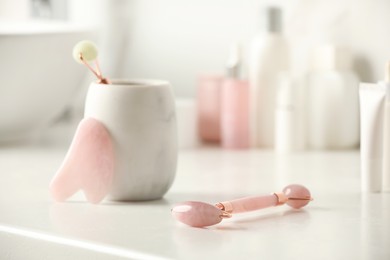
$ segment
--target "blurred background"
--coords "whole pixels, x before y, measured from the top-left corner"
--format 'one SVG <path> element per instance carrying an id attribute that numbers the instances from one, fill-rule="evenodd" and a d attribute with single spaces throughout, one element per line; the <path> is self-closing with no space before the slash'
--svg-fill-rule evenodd
<path id="1" fill-rule="evenodd" d="M 250 61 L 253 54 L 251 46 L 257 34 L 266 28 L 264 24 L 267 14 L 264 10 L 271 5 L 281 10 L 280 21 L 282 28 L 280 32 L 287 41 L 289 48 L 289 72 L 295 78 L 305 79 L 312 69 L 312 51 L 321 45 L 341 46 L 349 51 L 350 69 L 360 81 L 375 82 L 383 78 L 384 65 L 390 56 L 390 36 L 388 32 L 390 2 L 386 0 L 282 0 L 274 1 L 252 0 L 242 1 L 236 0 L 192 1 L 166 0 L 160 1 L 142 0 L 0 0 L 0 74 L 3 82 L 0 87 L 0 135 L 2 140 L 11 140 L 10 134 L 23 128 L 29 128 L 27 123 L 18 125 L 17 113 L 29 110 L 30 114 L 21 119 L 25 122 L 32 118 L 33 109 L 27 108 L 29 101 L 18 100 L 20 96 L 27 95 L 30 101 L 41 106 L 41 111 L 52 111 L 41 123 L 40 127 L 59 120 L 78 121 L 82 116 L 84 100 L 89 83 L 93 79 L 76 63 L 64 63 L 71 55 L 71 47 L 79 40 L 89 38 L 96 41 L 100 51 L 99 60 L 104 73 L 111 78 L 149 78 L 164 79 L 171 82 L 178 102 L 179 129 L 187 128 L 181 135 L 183 146 L 197 145 L 199 139 L 210 140 L 199 135 L 199 104 L 199 86 L 203 84 L 199 77 L 206 75 L 224 75 L 232 44 L 239 42 L 241 47 L 240 61 L 241 79 L 250 80 Z M 54 108 L 43 106 L 47 99 L 54 98 L 59 91 L 49 95 L 44 89 L 26 94 L 25 90 L 35 84 L 62 85 L 60 88 L 71 88 L 70 93 L 62 93 L 55 103 L 62 105 Z M 27 37 L 36 34 L 57 35 L 56 39 L 46 38 L 45 52 L 54 49 L 51 54 L 30 57 L 28 51 L 33 52 L 35 47 L 44 45 L 26 39 L 19 45 L 13 43 L 15 35 Z M 39 67 L 45 72 L 36 72 L 37 81 L 27 80 L 21 64 L 29 67 Z M 356 117 L 358 109 L 355 103 L 350 114 L 345 117 Z M 358 148 L 358 137 L 353 140 L 347 148 Z M 59 67 L 51 72 L 45 66 L 53 68 L 56 59 Z M 16 77 L 21 88 L 12 87 Z M 352 99 L 357 100 L 357 85 L 353 82 L 356 92 Z M 54 77 L 50 83 L 39 79 Z M 77 81 L 68 79 L 77 73 Z M 70 32 L 78 31 L 77 35 L 70 37 Z M 31 20 L 41 21 L 33 26 Z M 353 129 L 359 128 L 355 119 Z M 59 34 L 66 35 L 63 39 L 58 39 Z M 11 46 L 19 46 L 15 53 Z M 53 25 L 50 29 L 46 29 L 49 23 Z M 10 89 L 19 91 L 12 94 Z M 328 145 L 318 145 L 324 149 Z M 220 141 L 218 137 L 212 141 Z"/>

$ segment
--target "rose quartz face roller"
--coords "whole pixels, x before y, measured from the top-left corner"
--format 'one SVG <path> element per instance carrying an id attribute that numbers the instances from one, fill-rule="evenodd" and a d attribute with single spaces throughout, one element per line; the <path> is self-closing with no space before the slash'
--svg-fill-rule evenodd
<path id="1" fill-rule="evenodd" d="M 310 192 L 306 187 L 297 184 L 293 184 L 285 187 L 282 192 L 270 194 L 271 195 L 255 196 L 242 198 L 230 201 L 220 202 L 214 205 L 202 202 L 192 201 L 183 202 L 175 205 L 172 210 L 172 214 L 174 218 L 183 223 L 193 227 L 202 227 L 214 225 L 220 223 L 225 218 L 229 218 L 236 213 L 242 213 L 261 209 L 274 206 L 278 206 L 286 204 L 293 208 L 298 209 L 307 205 L 312 199 Z"/>

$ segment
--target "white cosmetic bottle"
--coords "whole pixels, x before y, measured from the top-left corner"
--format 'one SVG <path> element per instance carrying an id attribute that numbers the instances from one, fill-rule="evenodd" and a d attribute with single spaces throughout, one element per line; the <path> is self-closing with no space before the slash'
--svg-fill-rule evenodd
<path id="1" fill-rule="evenodd" d="M 384 160 L 387 142 L 384 133 L 385 110 L 386 88 L 383 84 L 361 83 L 359 88 L 360 108 L 361 140 L 360 143 L 361 171 L 361 187 L 363 192 L 380 192 L 382 188 L 382 174 L 383 170 L 386 166 L 386 160 Z"/>
<path id="2" fill-rule="evenodd" d="M 382 187 L 382 191 L 386 192 L 390 192 L 390 60 L 386 65 L 385 76 L 385 80 L 377 83 L 386 90 L 386 97 L 384 113 L 384 117 L 383 152 L 383 158 Z"/>
<path id="3" fill-rule="evenodd" d="M 307 106 L 307 142 L 310 149 L 346 149 L 357 148 L 359 141 L 359 122 L 358 79 L 355 73 L 351 69 L 351 60 L 346 49 L 329 45 L 325 45 L 317 48 L 314 54 L 314 66 L 307 79 Z"/>
<path id="4" fill-rule="evenodd" d="M 303 114 L 304 110 L 304 104 L 302 84 L 296 79 L 286 72 L 280 74 L 278 80 L 278 87 L 276 97 L 275 122 L 275 151 L 278 153 L 288 153 L 303 150 L 304 148 L 304 118 Z"/>
<path id="5" fill-rule="evenodd" d="M 251 122 L 251 144 L 258 147 L 273 148 L 274 144 L 274 129 L 275 119 L 274 115 L 276 95 L 277 81 L 279 73 L 283 71 L 287 71 L 289 62 L 288 45 L 286 40 L 282 34 L 282 15 L 280 9 L 275 7 L 267 7 L 263 15 L 265 19 L 262 32 L 257 35 L 253 40 L 249 59 L 249 80 L 251 96 L 250 104 Z"/>

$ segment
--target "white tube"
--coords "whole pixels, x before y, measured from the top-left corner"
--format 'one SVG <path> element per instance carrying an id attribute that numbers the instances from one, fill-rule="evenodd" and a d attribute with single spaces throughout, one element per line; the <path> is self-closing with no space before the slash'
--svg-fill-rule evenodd
<path id="1" fill-rule="evenodd" d="M 361 183 L 362 191 L 369 192 L 380 192 L 382 184 L 382 153 L 384 110 L 386 92 L 385 87 L 381 84 L 377 84 L 361 83 L 359 91 L 360 104 L 361 122 Z"/>
<path id="2" fill-rule="evenodd" d="M 382 191 L 389 192 L 390 192 L 390 131 L 390 83 L 388 82 L 381 82 L 378 84 L 382 84 L 385 89 L 386 87 L 386 99 L 384 111 L 384 130 L 383 139 L 384 137 L 383 144 L 383 159 L 382 182 Z"/>

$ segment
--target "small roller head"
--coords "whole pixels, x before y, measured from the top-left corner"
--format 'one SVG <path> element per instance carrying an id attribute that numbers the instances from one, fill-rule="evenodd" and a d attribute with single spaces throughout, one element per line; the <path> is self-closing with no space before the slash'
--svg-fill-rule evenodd
<path id="1" fill-rule="evenodd" d="M 287 196 L 288 200 L 287 200 L 286 204 L 293 208 L 298 209 L 303 207 L 307 205 L 312 199 L 310 192 L 307 188 L 302 185 L 296 184 L 292 184 L 287 186 L 283 189 L 283 193 Z"/>

